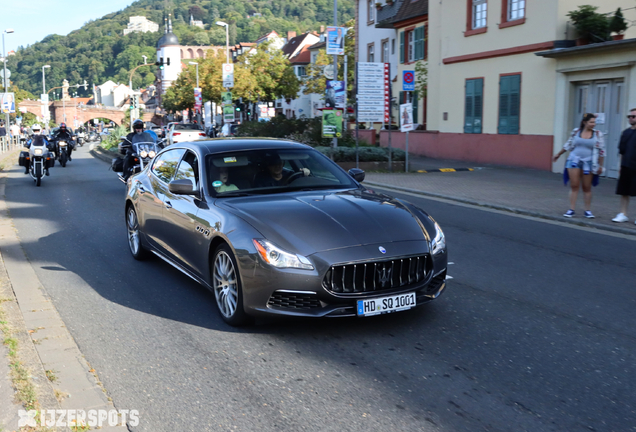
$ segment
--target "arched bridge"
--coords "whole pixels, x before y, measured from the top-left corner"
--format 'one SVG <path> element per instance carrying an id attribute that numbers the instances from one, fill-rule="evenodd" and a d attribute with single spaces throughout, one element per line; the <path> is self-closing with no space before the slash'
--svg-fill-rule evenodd
<path id="1" fill-rule="evenodd" d="M 116 125 L 121 125 L 127 112 L 115 107 L 97 107 L 89 105 L 76 105 L 72 100 L 67 102 L 57 101 L 49 102 L 48 107 L 51 118 L 54 122 L 58 124 L 64 121 L 70 125 L 73 125 L 75 120 L 82 124 L 94 119 L 104 118 L 113 121 Z M 19 108 L 22 108 L 38 117 L 42 117 L 42 102 L 31 100 L 24 100 L 19 104 Z M 155 114 L 154 110 L 149 110 L 142 114 L 143 121 L 149 121 L 159 125 L 163 124 L 163 117 L 159 115 Z"/>

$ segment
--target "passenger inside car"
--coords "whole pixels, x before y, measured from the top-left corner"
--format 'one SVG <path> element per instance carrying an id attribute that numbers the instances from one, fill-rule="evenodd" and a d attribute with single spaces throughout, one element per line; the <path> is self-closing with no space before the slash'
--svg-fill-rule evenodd
<path id="1" fill-rule="evenodd" d="M 229 176 L 229 169 L 226 167 L 219 167 L 219 178 L 217 181 L 213 182 L 213 186 L 216 192 L 224 192 L 231 191 L 240 189 L 236 185 L 232 184 L 228 184 Z"/>

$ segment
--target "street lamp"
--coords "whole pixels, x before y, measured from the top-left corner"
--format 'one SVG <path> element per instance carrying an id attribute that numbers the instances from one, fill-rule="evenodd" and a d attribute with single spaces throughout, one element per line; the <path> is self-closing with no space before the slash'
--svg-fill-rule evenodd
<path id="1" fill-rule="evenodd" d="M 221 21 L 217 21 L 215 25 L 224 26 L 226 29 L 226 54 L 227 64 L 231 63 L 230 62 L 229 57 L 229 25 L 226 23 Z"/>
<path id="2" fill-rule="evenodd" d="M 147 64 L 147 56 L 143 55 L 142 56 L 143 60 L 144 58 L 144 65 Z"/>
<path id="3" fill-rule="evenodd" d="M 5 94 L 8 90 L 8 84 L 7 86 L 8 81 L 6 65 L 7 58 L 5 46 L 5 40 L 4 35 L 10 33 L 14 33 L 14 29 L 7 29 L 3 31 L 2 39 L 3 45 L 3 65 L 4 69 L 3 82 Z M 10 118 L 9 117 L 9 113 L 6 113 L 5 118 L 5 126 L 8 130 Z"/>

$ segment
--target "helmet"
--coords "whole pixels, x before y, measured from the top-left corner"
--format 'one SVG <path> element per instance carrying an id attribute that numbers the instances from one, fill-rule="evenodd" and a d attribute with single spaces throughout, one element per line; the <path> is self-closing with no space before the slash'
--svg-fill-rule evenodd
<path id="1" fill-rule="evenodd" d="M 144 129 L 144 122 L 140 119 L 138 119 L 133 122 L 133 131 L 136 128 L 140 128 Z"/>
<path id="2" fill-rule="evenodd" d="M 41 130 L 41 128 L 39 124 L 34 124 L 31 129 L 34 134 L 36 134 L 40 132 Z"/>
<path id="3" fill-rule="evenodd" d="M 60 129 L 66 129 L 66 125 L 65 123 L 61 123 L 60 125 Z"/>

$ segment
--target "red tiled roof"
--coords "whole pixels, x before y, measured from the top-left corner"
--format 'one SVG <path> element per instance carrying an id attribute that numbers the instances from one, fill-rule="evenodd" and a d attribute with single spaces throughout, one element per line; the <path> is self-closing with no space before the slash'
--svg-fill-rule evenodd
<path id="1" fill-rule="evenodd" d="M 303 47 L 299 54 L 290 59 L 290 63 L 295 64 L 300 64 L 304 63 L 306 64 L 310 63 L 311 59 L 311 54 L 307 47 L 305 47 L 307 46 Z"/>

